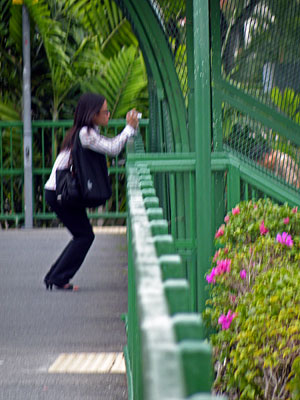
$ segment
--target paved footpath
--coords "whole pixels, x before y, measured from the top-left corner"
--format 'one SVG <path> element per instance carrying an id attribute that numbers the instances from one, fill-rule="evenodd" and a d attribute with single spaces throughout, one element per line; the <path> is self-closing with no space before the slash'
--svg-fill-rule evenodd
<path id="1" fill-rule="evenodd" d="M 66 229 L 35 229 L 31 230 L 0 230 L 0 400 L 119 400 L 128 399 L 126 377 L 123 370 L 122 352 L 126 339 L 125 328 L 120 316 L 127 311 L 127 251 L 125 234 L 99 231 L 84 263 L 73 280 L 81 289 L 77 292 L 46 291 L 42 281 L 47 270 L 71 238 Z"/>

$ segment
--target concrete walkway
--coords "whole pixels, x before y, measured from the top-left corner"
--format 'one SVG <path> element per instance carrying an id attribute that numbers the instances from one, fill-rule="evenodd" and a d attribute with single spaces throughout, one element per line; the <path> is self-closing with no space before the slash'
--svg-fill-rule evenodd
<path id="1" fill-rule="evenodd" d="M 80 291 L 74 292 L 46 291 L 42 281 L 47 269 L 60 253 L 71 237 L 66 229 L 22 230 L 0 231 L 0 310 L 1 314 L 0 331 L 0 399 L 7 400 L 118 400 L 127 399 L 126 375 L 122 371 L 122 352 L 126 339 L 124 324 L 121 320 L 121 314 L 127 312 L 127 251 L 125 234 L 107 231 L 97 230 L 94 243 L 82 267 L 74 278 L 74 283 L 80 285 Z"/>

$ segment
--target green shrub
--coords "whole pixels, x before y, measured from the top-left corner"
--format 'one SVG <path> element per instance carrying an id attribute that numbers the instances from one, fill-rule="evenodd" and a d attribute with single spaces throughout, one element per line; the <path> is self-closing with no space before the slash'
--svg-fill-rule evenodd
<path id="1" fill-rule="evenodd" d="M 226 222 L 218 231 L 216 235 L 217 244 L 221 246 L 214 256 L 212 268 L 206 278 L 209 283 L 210 296 L 204 315 L 205 320 L 216 330 L 211 337 L 214 353 L 216 377 L 214 387 L 217 393 L 226 393 L 230 399 L 296 399 L 300 389 L 299 381 L 300 371 L 300 294 L 300 270 L 299 266 L 300 248 L 300 215 L 295 208 L 291 208 L 287 205 L 279 206 L 268 200 L 260 200 L 256 203 L 244 202 L 239 205 L 225 218 Z"/>
<path id="2" fill-rule="evenodd" d="M 287 386 L 287 387 L 291 394 L 291 398 L 292 400 L 296 400 L 300 399 L 300 357 L 298 356 L 295 360 L 292 366 L 291 377 L 291 379 Z"/>

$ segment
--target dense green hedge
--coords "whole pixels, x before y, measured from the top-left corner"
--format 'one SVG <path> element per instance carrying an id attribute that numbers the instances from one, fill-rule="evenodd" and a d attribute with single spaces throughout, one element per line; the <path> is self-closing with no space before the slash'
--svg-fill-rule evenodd
<path id="1" fill-rule="evenodd" d="M 284 205 L 280 206 L 268 200 L 260 200 L 256 202 L 243 202 L 233 209 L 225 218 L 225 222 L 216 233 L 216 243 L 219 247 L 214 256 L 212 268 L 206 276 L 209 286 L 210 295 L 204 315 L 205 319 L 215 330 L 211 337 L 214 348 L 214 356 L 216 377 L 214 387 L 217 393 L 226 393 L 230 399 L 300 399 L 300 290 L 300 214 L 297 209 Z"/>

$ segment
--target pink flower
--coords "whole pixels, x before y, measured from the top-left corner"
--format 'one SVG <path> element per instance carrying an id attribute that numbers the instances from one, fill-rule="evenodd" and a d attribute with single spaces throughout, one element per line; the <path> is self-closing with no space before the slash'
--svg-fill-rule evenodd
<path id="1" fill-rule="evenodd" d="M 217 275 L 221 275 L 227 272 L 228 274 L 230 271 L 231 260 L 229 259 L 222 259 L 224 260 L 219 260 L 217 261 L 217 265 L 215 269 L 215 274 Z"/>
<path id="2" fill-rule="evenodd" d="M 288 224 L 289 222 L 289 217 L 285 218 L 284 217 L 284 221 L 283 219 L 284 224 Z"/>
<path id="3" fill-rule="evenodd" d="M 240 212 L 240 211 L 239 207 L 236 207 L 232 209 L 232 214 L 235 215 L 239 214 Z"/>
<path id="4" fill-rule="evenodd" d="M 298 207 L 294 207 L 292 210 L 292 212 L 296 214 L 298 210 Z"/>
<path id="5" fill-rule="evenodd" d="M 229 259 L 224 259 L 222 260 L 217 260 L 217 266 L 211 270 L 210 275 L 209 273 L 206 277 L 207 282 L 210 283 L 215 283 L 216 281 L 216 277 L 225 273 L 229 273 L 230 271 L 231 260 Z"/>
<path id="6" fill-rule="evenodd" d="M 263 235 L 267 234 L 269 230 L 265 227 L 264 222 L 264 220 L 263 220 L 260 226 L 260 231 L 261 235 Z"/>
<path id="7" fill-rule="evenodd" d="M 258 207 L 255 203 L 253 206 L 254 209 L 257 209 Z"/>
<path id="8" fill-rule="evenodd" d="M 240 277 L 242 280 L 246 279 L 247 275 L 247 273 L 245 269 L 244 269 L 240 271 Z"/>
<path id="9" fill-rule="evenodd" d="M 233 313 L 230 309 L 227 314 L 228 315 L 223 314 L 219 317 L 218 322 L 218 324 L 222 325 L 222 330 L 226 330 L 229 329 L 230 326 L 232 321 L 237 315 L 237 313 Z"/>
<path id="10" fill-rule="evenodd" d="M 276 240 L 277 242 L 282 244 L 283 245 L 287 245 L 285 246 L 292 247 L 293 245 L 293 241 L 291 237 L 287 232 L 283 232 L 282 234 L 277 233 Z"/>
<path id="11" fill-rule="evenodd" d="M 228 254 L 228 250 L 229 252 L 228 248 L 224 248 L 223 252 L 225 253 L 223 254 Z"/>
<path id="12" fill-rule="evenodd" d="M 222 227 L 220 227 L 215 235 L 215 239 L 216 238 L 220 237 L 224 235 L 224 228 Z"/>
<path id="13" fill-rule="evenodd" d="M 224 222 L 227 223 L 228 223 L 230 219 L 229 215 L 226 215 L 224 219 Z"/>
<path id="14" fill-rule="evenodd" d="M 214 268 L 212 268 L 212 270 L 210 274 L 208 275 L 207 275 L 206 279 L 208 283 L 215 283 L 216 281 L 215 277 L 216 273 L 216 269 Z"/>

